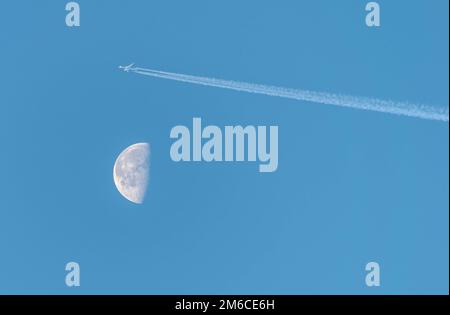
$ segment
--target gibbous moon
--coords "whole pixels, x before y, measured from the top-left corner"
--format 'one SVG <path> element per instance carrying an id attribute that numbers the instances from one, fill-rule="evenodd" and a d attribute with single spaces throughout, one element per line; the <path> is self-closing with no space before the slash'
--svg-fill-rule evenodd
<path id="1" fill-rule="evenodd" d="M 149 179 L 150 165 L 150 145 L 147 143 L 138 143 L 130 146 L 120 153 L 114 165 L 113 172 L 113 176 L 115 184 L 119 192 L 127 199 L 132 202 L 139 204 L 143 203 L 146 193 Z"/>

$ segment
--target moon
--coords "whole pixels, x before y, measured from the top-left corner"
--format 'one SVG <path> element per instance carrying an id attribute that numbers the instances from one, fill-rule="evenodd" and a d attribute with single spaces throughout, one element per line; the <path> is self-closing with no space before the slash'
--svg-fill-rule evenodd
<path id="1" fill-rule="evenodd" d="M 145 197 L 148 185 L 150 169 L 150 145 L 147 143 L 138 143 L 130 146 L 121 152 L 115 162 L 113 169 L 113 174 L 114 182 L 121 195 L 130 201 L 137 204 L 142 204 Z"/>

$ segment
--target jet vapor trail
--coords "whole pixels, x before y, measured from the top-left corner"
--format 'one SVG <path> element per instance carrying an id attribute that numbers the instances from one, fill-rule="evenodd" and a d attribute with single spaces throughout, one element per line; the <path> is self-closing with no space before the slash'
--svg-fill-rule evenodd
<path id="1" fill-rule="evenodd" d="M 398 102 L 373 98 L 336 94 L 332 93 L 311 91 L 249 83 L 182 74 L 166 72 L 143 68 L 135 67 L 131 65 L 119 68 L 125 71 L 149 76 L 202 85 L 261 94 L 310 102 L 380 112 L 413 117 L 424 119 L 449 122 L 449 107 L 442 108 L 419 104 L 415 104 L 407 102 Z"/>

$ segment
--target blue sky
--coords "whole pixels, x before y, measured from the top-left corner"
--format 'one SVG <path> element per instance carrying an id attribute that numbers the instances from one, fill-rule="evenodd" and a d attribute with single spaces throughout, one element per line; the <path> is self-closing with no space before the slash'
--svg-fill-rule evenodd
<path id="1" fill-rule="evenodd" d="M 27 293 L 250 294 L 380 294 L 447 293 L 449 286 L 449 124 L 199 86 L 123 73 L 116 66 L 135 62 L 142 67 L 241 81 L 447 106 L 449 101 L 448 1 L 380 1 L 382 27 L 370 30 L 365 24 L 365 1 L 119 1 L 81 1 L 81 27 L 69 29 L 65 24 L 65 1 L 8 1 L 1 3 L 0 28 L 2 67 L 0 74 L 0 132 L 2 177 L 0 188 L 0 293 Z M 204 124 L 223 125 L 279 125 L 279 165 L 275 173 L 259 173 L 254 163 L 174 163 L 169 156 L 171 127 L 192 124 L 192 117 L 201 117 Z M 117 192 L 111 175 L 115 158 L 125 147 L 138 142 L 151 143 L 151 176 L 147 201 L 142 205 L 131 204 Z M 371 260 L 381 265 L 381 288 L 366 288 L 364 266 Z M 66 288 L 64 266 L 71 260 L 81 265 L 81 287 Z"/>

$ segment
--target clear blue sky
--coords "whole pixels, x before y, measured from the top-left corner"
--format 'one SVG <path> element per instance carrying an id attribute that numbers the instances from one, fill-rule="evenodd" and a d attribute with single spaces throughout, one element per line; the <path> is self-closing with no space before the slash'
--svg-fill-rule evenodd
<path id="1" fill-rule="evenodd" d="M 79 1 L 81 8 L 81 27 L 73 30 L 65 26 L 65 1 L 7 1 L 2 1 L 0 13 L 0 132 L 2 179 L 0 183 L 0 293 L 134 293 L 187 294 L 239 293 L 311 294 L 449 293 L 449 124 L 445 123 L 308 103 L 169 81 L 120 72 L 116 66 L 133 62 L 149 68 L 242 81 L 448 106 L 449 98 L 448 1 L 381 1 L 381 29 L 365 27 L 365 1 L 206 1 Z M 178 124 L 191 125 L 193 117 L 201 117 L 206 125 L 279 125 L 279 169 L 274 173 L 259 173 L 253 163 L 174 163 L 170 158 L 170 129 Z M 132 204 L 118 193 L 111 178 L 115 158 L 126 146 L 143 141 L 151 143 L 151 175 L 148 198 L 143 205 Z M 376 260 L 381 266 L 381 288 L 365 287 L 365 263 Z M 81 287 L 66 288 L 64 266 L 71 260 L 81 265 Z"/>

